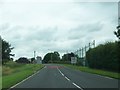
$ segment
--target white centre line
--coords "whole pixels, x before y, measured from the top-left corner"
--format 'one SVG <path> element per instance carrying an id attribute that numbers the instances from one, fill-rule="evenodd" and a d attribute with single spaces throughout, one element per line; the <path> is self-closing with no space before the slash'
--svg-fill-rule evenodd
<path id="1" fill-rule="evenodd" d="M 69 81 L 71 80 L 65 76 L 65 78 Z"/>
<path id="2" fill-rule="evenodd" d="M 82 90 L 83 90 L 81 87 L 74 83 L 72 83 L 73 85 Z"/>
<path id="3" fill-rule="evenodd" d="M 60 73 L 61 74 L 66 78 L 64 79 L 68 79 L 67 80 L 72 82 L 73 85 L 82 90 L 84 90 L 82 88 L 73 82 L 67 77 L 63 74 L 59 68 L 57 68 Z"/>
<path id="4" fill-rule="evenodd" d="M 62 74 L 61 72 L 62 76 L 64 76 L 63 72 Z"/>
<path id="5" fill-rule="evenodd" d="M 58 68 L 57 66 L 58 71 L 62 74 L 63 77 L 64 75 Z"/>

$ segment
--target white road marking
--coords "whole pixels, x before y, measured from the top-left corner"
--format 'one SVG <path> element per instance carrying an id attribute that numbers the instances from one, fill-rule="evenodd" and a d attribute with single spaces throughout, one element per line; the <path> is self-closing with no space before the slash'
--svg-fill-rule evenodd
<path id="1" fill-rule="evenodd" d="M 59 72 L 63 75 L 64 75 L 65 79 L 67 79 L 67 80 L 72 82 L 73 85 L 82 90 L 84 90 L 82 88 L 73 82 L 67 77 L 63 74 L 59 68 L 57 68 Z"/>
<path id="2" fill-rule="evenodd" d="M 63 77 L 64 75 L 58 68 L 57 66 L 58 71 L 62 74 Z"/>
<path id="3" fill-rule="evenodd" d="M 46 67 L 47 66 L 43 67 L 46 68 Z"/>
<path id="4" fill-rule="evenodd" d="M 114 78 L 107 77 L 103 77 L 108 79 L 112 79 Z"/>
<path id="5" fill-rule="evenodd" d="M 63 72 L 62 74 L 61 72 L 62 76 L 64 76 Z"/>
<path id="6" fill-rule="evenodd" d="M 11 87 L 10 86 L 10 90 L 12 88 L 14 88 L 18 85 L 22 83 L 30 78 L 36 74 L 40 72 L 40 70 L 30 76 L 23 80 Z"/>
<path id="7" fill-rule="evenodd" d="M 71 80 L 65 76 L 65 78 L 69 81 Z"/>
<path id="8" fill-rule="evenodd" d="M 74 83 L 72 83 L 73 85 L 82 90 L 83 90 L 81 87 Z"/>
<path id="9" fill-rule="evenodd" d="M 110 77 L 100 75 L 97 75 L 97 76 L 109 79 L 115 79 Z"/>

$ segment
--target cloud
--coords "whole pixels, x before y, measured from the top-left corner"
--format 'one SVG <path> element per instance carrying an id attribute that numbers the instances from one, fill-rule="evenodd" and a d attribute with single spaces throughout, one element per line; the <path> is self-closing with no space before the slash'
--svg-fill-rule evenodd
<path id="1" fill-rule="evenodd" d="M 94 40 L 96 40 L 97 45 L 106 41 L 113 41 L 117 39 L 113 33 L 113 31 L 116 29 L 117 23 L 116 19 L 118 15 L 117 10 L 117 3 L 93 2 L 90 3 L 86 2 L 79 2 L 76 0 L 64 1 L 54 0 L 50 2 L 46 0 L 44 1 L 46 2 L 39 2 L 31 0 L 28 3 L 28 0 L 24 0 L 19 1 L 13 0 L 4 0 L 6 1 L 2 1 L 2 5 L 0 8 L 1 12 L 0 13 L 1 20 L 0 25 L 0 34 L 3 38 L 11 43 L 15 48 L 12 53 L 16 53 L 15 59 L 21 57 L 21 56 L 32 57 L 33 55 L 33 50 L 37 51 L 37 55 L 39 55 L 43 57 L 47 52 L 56 51 L 60 52 L 61 55 L 65 54 L 64 53 L 77 50 L 79 48 L 83 47 L 90 42 Z M 88 0 L 86 1 L 90 1 L 92 0 Z"/>

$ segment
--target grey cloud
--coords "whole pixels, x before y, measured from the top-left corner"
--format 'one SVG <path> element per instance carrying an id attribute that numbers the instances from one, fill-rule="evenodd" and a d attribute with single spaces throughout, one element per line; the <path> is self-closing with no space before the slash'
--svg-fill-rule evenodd
<path id="1" fill-rule="evenodd" d="M 33 28 L 35 29 L 31 29 L 31 32 L 27 34 L 26 38 L 24 39 L 27 40 L 34 40 L 34 39 L 39 41 L 43 40 L 41 41 L 50 41 L 54 39 L 56 32 L 57 31 L 56 28 L 47 28 L 43 29 L 39 28 Z M 29 31 L 29 30 L 28 29 L 28 31 Z"/>
<path id="2" fill-rule="evenodd" d="M 22 4 L 17 3 L 17 6 L 15 3 L 11 8 L 12 4 L 6 4 L 2 9 L 3 16 L 2 20 L 5 22 L 1 22 L 0 29 L 1 35 L 15 47 L 16 48 L 12 52 L 16 54 L 16 57 L 24 56 L 29 56 L 29 57 L 33 56 L 33 51 L 36 50 L 38 54 L 43 56 L 44 55 L 49 51 L 58 51 L 62 54 L 68 51 L 73 51 L 85 46 L 87 44 L 93 40 L 96 40 L 97 43 L 101 43 L 105 40 L 113 40 L 116 38 L 113 34 L 114 27 L 116 27 L 116 19 L 115 19 L 117 15 L 116 12 L 117 12 L 115 4 L 91 3 L 78 3 L 80 4 L 72 3 L 67 3 L 61 4 L 57 3 L 56 5 L 53 5 L 53 3 L 49 4 L 43 4 L 45 5 L 39 4 L 30 4 L 24 3 L 22 8 L 21 6 Z M 6 22 L 11 22 L 9 23 L 4 23 Z M 20 15 L 25 15 L 23 16 Z"/>
<path id="3" fill-rule="evenodd" d="M 98 22 L 96 23 L 94 23 L 90 24 L 92 23 L 88 24 L 80 25 L 78 27 L 74 28 L 71 29 L 69 34 L 68 39 L 80 39 L 88 35 L 90 34 L 88 33 L 94 33 L 102 30 L 103 24 L 102 24 Z"/>
<path id="4" fill-rule="evenodd" d="M 0 31 L 3 31 L 4 29 L 4 31 L 9 29 L 10 28 L 10 24 L 9 23 L 5 23 L 5 24 L 0 25 Z"/>

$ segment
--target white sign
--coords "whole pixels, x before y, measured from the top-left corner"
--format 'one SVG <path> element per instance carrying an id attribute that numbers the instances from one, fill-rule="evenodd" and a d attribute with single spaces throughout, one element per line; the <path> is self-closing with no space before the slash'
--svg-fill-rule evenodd
<path id="1" fill-rule="evenodd" d="M 77 62 L 77 58 L 75 57 L 71 57 L 71 64 L 76 64 Z"/>
<path id="2" fill-rule="evenodd" d="M 42 60 L 41 57 L 37 56 L 37 61 L 36 59 L 37 64 L 42 64 Z"/>

